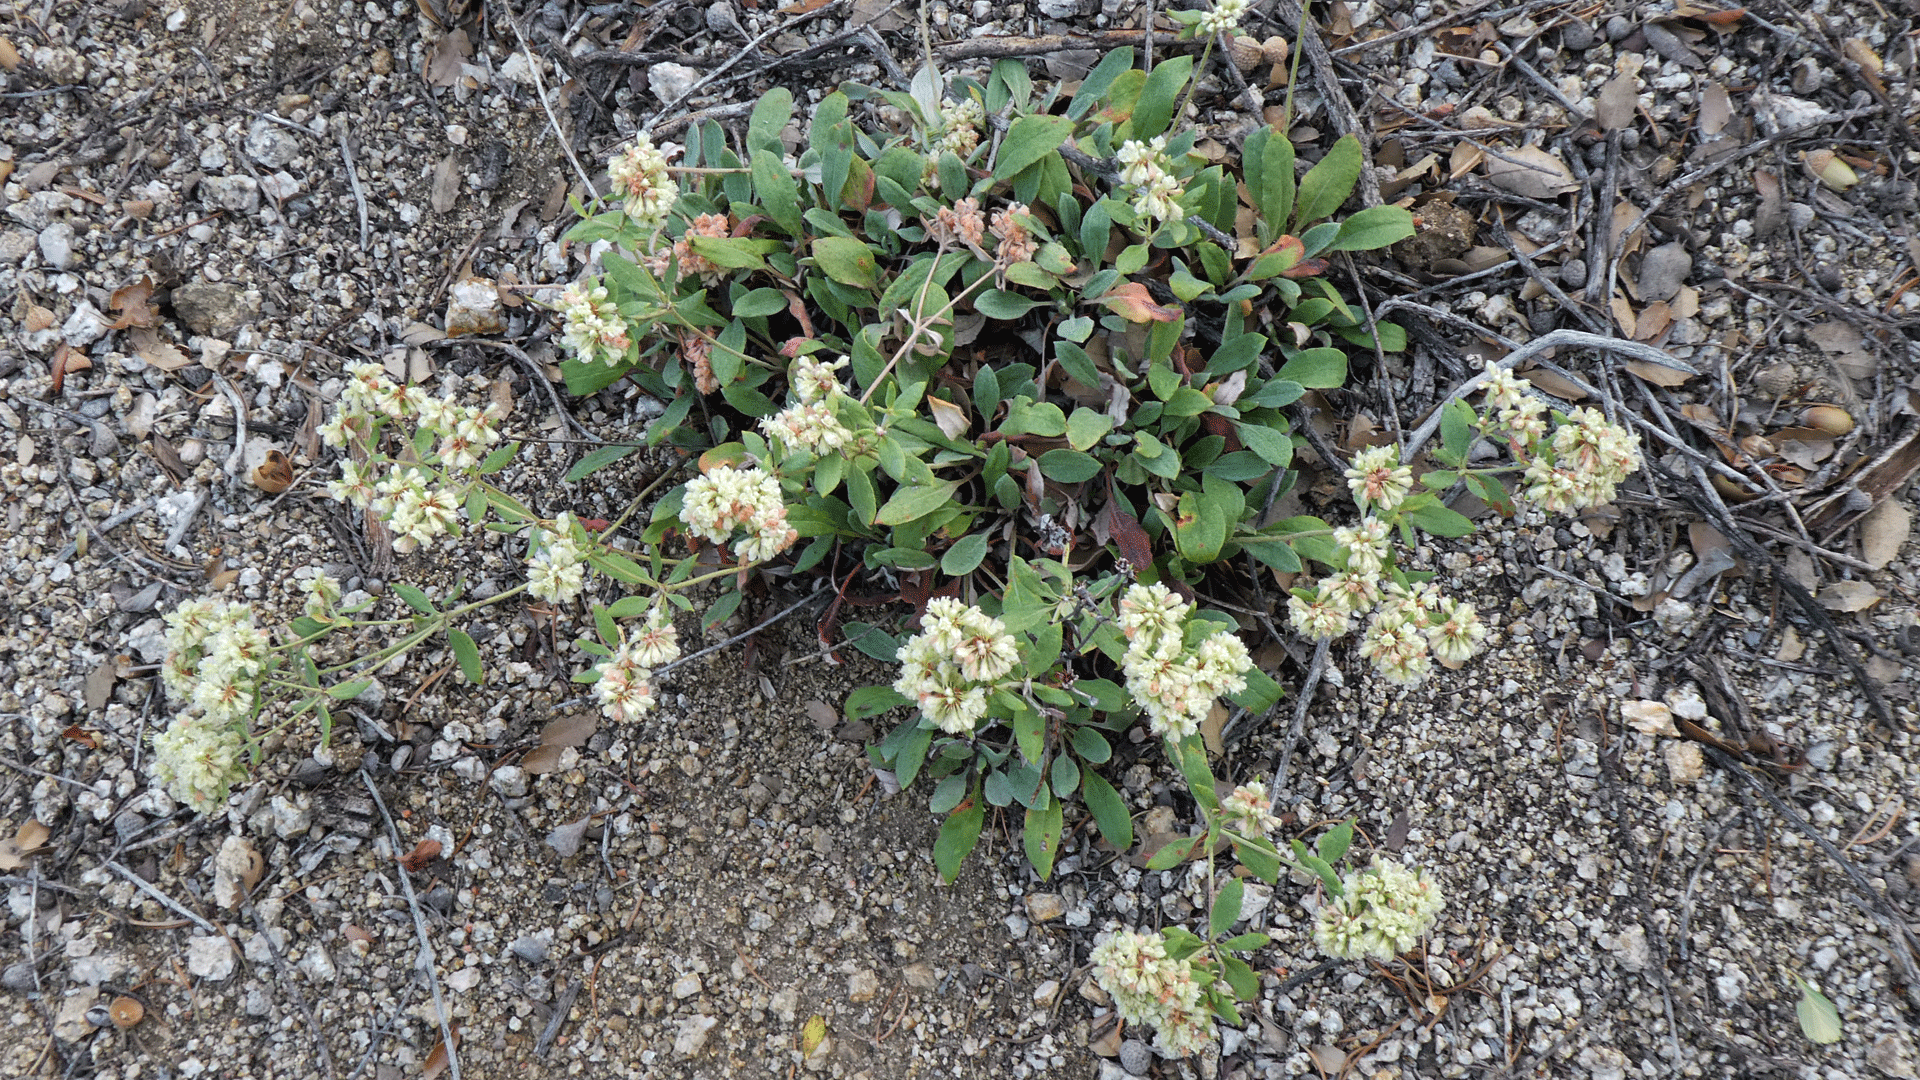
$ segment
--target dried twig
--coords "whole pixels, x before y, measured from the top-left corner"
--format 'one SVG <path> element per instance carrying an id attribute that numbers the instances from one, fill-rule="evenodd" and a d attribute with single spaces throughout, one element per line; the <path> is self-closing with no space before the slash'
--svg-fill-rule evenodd
<path id="1" fill-rule="evenodd" d="M 582 987 L 581 979 L 575 978 L 555 999 L 549 1020 L 535 1046 L 533 1052 L 535 1057 L 544 1060 L 559 1034 Z"/>
<path id="2" fill-rule="evenodd" d="M 829 2 L 784 21 L 777 22 L 749 41 L 727 59 L 691 85 L 674 99 L 666 104 L 639 128 L 643 131 L 653 131 L 667 115 L 677 109 L 690 97 L 724 75 L 743 60 L 752 55 L 763 42 L 780 33 L 793 31 L 805 22 L 836 11 L 846 4 L 848 0 L 829 0 Z"/>
<path id="3" fill-rule="evenodd" d="M 506 352 L 520 362 L 525 369 L 531 382 L 544 388 L 549 401 L 555 412 L 566 425 L 588 443 L 598 445 L 604 442 L 581 424 L 575 416 L 565 407 L 553 385 L 531 356 L 517 346 L 507 342 L 474 338 L 468 340 L 474 344 L 496 348 Z"/>
<path id="4" fill-rule="evenodd" d="M 450 1024 L 450 1017 L 437 976 L 437 963 L 424 913 L 412 884 L 410 872 L 398 862 L 403 846 L 396 826 L 370 774 L 363 768 L 359 774 L 385 824 L 395 857 L 395 869 L 412 914 L 420 946 L 415 965 L 425 973 L 428 979 L 443 1044 L 446 1049 L 451 1080 L 459 1080 L 461 1074 L 456 1044 Z"/>
<path id="5" fill-rule="evenodd" d="M 288 992 L 303 1015 L 313 1039 L 319 1061 L 329 1077 L 337 1076 L 337 1071 L 329 1052 L 322 1032 L 308 1003 L 298 984 L 289 971 L 285 958 L 273 941 L 266 923 L 258 911 L 249 904 L 249 908 L 259 933 L 271 957 L 279 980 L 286 985 Z"/>
<path id="6" fill-rule="evenodd" d="M 1321 640 L 1317 645 L 1306 677 L 1302 682 L 1298 691 L 1292 726 L 1279 756 L 1268 790 L 1276 797 L 1283 790 L 1292 755 L 1302 735 L 1305 721 L 1311 705 L 1314 692 L 1325 671 L 1330 651 L 1330 640 Z"/>
<path id="7" fill-rule="evenodd" d="M 117 873 L 151 898 L 215 936 L 224 937 L 222 931 L 211 922 L 180 904 L 128 868 L 112 860 L 106 860 L 101 864 Z"/>
<path id="8" fill-rule="evenodd" d="M 1138 29 L 1125 29 L 1030 36 L 998 36 L 974 38 L 938 46 L 934 51 L 940 60 L 982 59 L 1033 56 L 1069 51 L 1110 49 L 1133 45 L 1149 45 L 1170 51 L 1180 48 L 1199 49 L 1206 43 L 1204 38 L 1182 40 L 1169 34 L 1150 34 Z"/>
<path id="9" fill-rule="evenodd" d="M 368 212 L 364 193 L 352 155 L 347 125 L 343 122 L 336 126 L 336 134 L 340 145 L 351 194 L 355 201 L 358 214 L 360 248 L 363 253 L 369 250 L 370 237 Z"/>
<path id="10" fill-rule="evenodd" d="M 519 25 L 518 19 L 510 3 L 503 5 L 505 18 L 513 32 L 528 62 L 528 67 L 534 82 L 534 87 L 550 126 L 563 152 L 574 169 L 585 191 L 592 192 L 594 188 L 592 178 L 582 165 L 560 125 L 551 107 L 538 59 L 534 54 Z"/>

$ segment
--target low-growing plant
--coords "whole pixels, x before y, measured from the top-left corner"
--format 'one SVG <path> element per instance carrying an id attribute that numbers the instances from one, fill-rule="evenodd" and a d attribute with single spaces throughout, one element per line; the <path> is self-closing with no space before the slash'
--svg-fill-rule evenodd
<path id="1" fill-rule="evenodd" d="M 592 245 L 599 271 L 558 296 L 568 389 L 582 395 L 625 386 L 665 404 L 640 440 L 588 452 L 565 477 L 580 482 L 644 446 L 669 448 L 696 472 L 667 472 L 612 523 L 543 515 L 492 482 L 517 452 L 492 413 L 392 381 L 376 364 L 353 368 L 324 438 L 342 454 L 329 495 L 381 515 L 403 552 L 479 526 L 525 545 L 528 581 L 475 601 L 393 585 L 404 612 L 371 621 L 322 574 L 311 581 L 309 610 L 274 641 L 244 609 L 199 600 L 170 615 L 167 685 L 187 707 L 156 741 L 155 776 L 199 809 L 218 807 L 268 736 L 315 712 L 324 741 L 334 704 L 360 694 L 371 670 L 429 639 L 442 638 L 469 682 L 486 677 L 466 617 L 522 593 L 559 608 L 617 586 L 577 646 L 599 660 L 579 675 L 609 718 L 632 722 L 656 706 L 657 671 L 680 655 L 674 616 L 707 592 L 706 627 L 732 617 L 756 580 L 831 575 L 840 594 L 858 577 L 911 608 L 905 626 L 851 621 L 821 631 L 900 669 L 894 682 L 849 695 L 849 719 L 906 715 L 869 753 L 904 786 L 928 778 L 939 872 L 952 880 L 994 816 L 1018 813 L 1025 857 L 1043 879 L 1055 868 L 1070 806 L 1083 804 L 1106 844 L 1132 848 L 1131 808 L 1101 770 L 1140 723 L 1186 779 L 1202 828 L 1151 853 L 1151 870 L 1203 859 L 1211 902 L 1207 935 L 1116 936 L 1097 958 L 1124 1016 L 1159 1027 L 1169 1053 L 1191 1047 L 1207 1014 L 1230 1018 L 1257 986 L 1241 952 L 1267 943 L 1260 933 L 1226 936 L 1241 912 L 1242 878 L 1213 886 L 1217 852 L 1272 884 L 1288 866 L 1317 874 L 1327 893 L 1315 937 L 1332 956 L 1390 956 L 1411 946 L 1440 903 L 1434 886 L 1394 863 L 1339 877 L 1351 824 L 1282 856 L 1264 788 L 1244 784 L 1220 799 L 1199 730 L 1225 699 L 1257 712 L 1278 702 L 1281 688 L 1254 665 L 1236 620 L 1199 602 L 1205 591 L 1279 574 L 1293 628 L 1321 640 L 1365 626 L 1360 651 L 1388 678 L 1406 684 L 1471 657 L 1487 638 L 1474 610 L 1398 564 L 1398 546 L 1472 531 L 1441 497 L 1458 484 L 1508 513 L 1517 497 L 1560 512 L 1603 501 L 1639 462 L 1635 439 L 1591 409 L 1559 414 L 1508 371 L 1490 367 L 1480 407 L 1451 401 L 1422 476 L 1389 444 L 1364 449 L 1342 467 L 1358 514 L 1350 525 L 1272 512 L 1299 477 L 1289 404 L 1345 383 L 1348 346 L 1399 351 L 1405 334 L 1358 314 L 1326 277 L 1332 253 L 1379 249 L 1413 233 L 1406 209 L 1380 205 L 1337 218 L 1363 167 L 1358 142 L 1343 137 L 1304 171 L 1283 131 L 1263 127 L 1244 139 L 1237 168 L 1206 158 L 1181 120 L 1196 84 L 1192 57 L 1175 55 L 1144 71 L 1126 47 L 1104 57 L 1072 94 L 1037 95 L 1021 62 L 999 61 L 984 84 L 923 67 L 906 93 L 848 84 L 823 97 L 793 145 L 794 98 L 778 88 L 759 99 L 738 142 L 712 121 L 690 129 L 678 165 L 643 135 L 609 162 L 610 194 L 585 205 L 569 240 Z M 377 651 L 321 664 L 323 639 L 350 628 L 398 632 Z M 1211 12 L 1174 13 L 1210 39 L 1245 8 L 1225 1 Z M 645 511 L 636 540 L 620 540 L 628 517 Z"/>

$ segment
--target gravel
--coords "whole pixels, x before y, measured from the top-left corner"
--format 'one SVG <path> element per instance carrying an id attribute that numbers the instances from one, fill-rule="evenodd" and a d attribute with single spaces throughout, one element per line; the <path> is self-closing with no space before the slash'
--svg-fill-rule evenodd
<path id="1" fill-rule="evenodd" d="M 299 576 L 323 565 L 395 618 L 390 582 L 513 581 L 515 558 L 496 538 L 392 562 L 365 548 L 363 523 L 303 489 L 273 499 L 225 472 L 240 427 L 211 373 L 237 388 L 248 439 L 286 451 L 306 481 L 324 474 L 302 434 L 348 359 L 373 358 L 475 402 L 505 393 L 526 436 L 565 434 L 519 363 L 458 336 L 502 334 L 543 365 L 556 356 L 542 312 L 499 283 L 567 281 L 585 254 L 562 243 L 571 175 L 532 87 L 537 64 L 576 151 L 589 161 L 787 13 L 715 4 L 654 31 L 677 60 L 632 70 L 565 60 L 581 33 L 624 36 L 626 20 L 556 1 L 524 16 L 542 55 L 532 65 L 497 18 L 448 86 L 420 76 L 443 34 L 413 4 L 297 2 L 291 8 L 139 6 L 4 31 L 28 63 L 9 73 L 0 230 L 0 479 L 5 485 L 0 642 L 0 822 L 50 824 L 49 851 L 7 874 L 1 982 L 15 1027 L 54 1033 L 60 1066 L 228 1075 L 412 1075 L 440 1042 L 431 987 L 416 969 L 424 925 L 467 1075 L 1188 1076 L 1481 1075 L 1510 1064 L 1560 1076 L 1913 1075 L 1916 1055 L 1886 930 L 1809 832 L 1835 845 L 1900 922 L 1920 922 L 1920 829 L 1896 809 L 1913 788 L 1912 662 L 1896 646 L 1919 620 L 1913 544 L 1880 571 L 1825 559 L 1806 574 L 1872 581 L 1887 599 L 1841 624 L 1868 637 L 1896 725 L 1884 729 L 1825 647 L 1788 651 L 1772 582 L 1752 564 L 1692 584 L 1686 602 L 1651 600 L 1692 566 L 1686 517 L 1632 489 L 1620 522 L 1484 518 L 1479 536 L 1417 552 L 1496 628 L 1491 653 L 1412 692 L 1378 683 L 1344 647 L 1313 705 L 1279 801 L 1299 827 L 1356 816 L 1369 842 L 1428 869 L 1450 897 L 1421 972 L 1458 991 L 1438 1014 L 1356 964 L 1315 972 L 1308 880 L 1248 891 L 1245 925 L 1275 939 L 1252 958 L 1262 989 L 1215 1057 L 1174 1065 L 1112 1029 L 1085 955 L 1105 931 L 1197 920 L 1210 899 L 1192 868 L 1150 873 L 1070 829 L 1052 881 L 1030 880 L 1011 825 L 993 828 L 959 883 L 938 885 L 923 790 L 881 799 L 860 744 L 819 734 L 805 708 L 891 676 L 863 657 L 823 668 L 810 626 L 765 635 L 755 671 L 725 652 L 673 676 L 664 709 L 640 729 L 602 731 L 547 774 L 517 763 L 570 690 L 572 630 L 493 610 L 471 624 L 491 673 L 483 691 L 433 675 L 453 658 L 423 645 L 337 713 L 330 746 L 297 724 L 225 813 L 197 820 L 145 784 L 145 743 L 169 711 L 152 678 L 162 611 L 216 582 L 274 623 L 300 611 Z M 1878 99 L 1796 19 L 1777 12 L 1724 31 L 1619 8 L 1577 22 L 1528 4 L 1341 54 L 1372 81 L 1383 188 L 1449 224 L 1400 258 L 1363 263 L 1372 301 L 1415 294 L 1443 318 L 1338 404 L 1381 425 L 1381 386 L 1440 391 L 1472 369 L 1459 349 L 1590 319 L 1605 302 L 1561 299 L 1624 275 L 1622 303 L 1667 305 L 1666 349 L 1760 398 L 1719 402 L 1716 425 L 1835 400 L 1859 413 L 1863 454 L 1912 412 L 1908 160 L 1844 193 L 1813 183 L 1795 155 L 1822 147 L 1870 155 L 1887 130 L 1840 118 Z M 1762 773 L 1807 825 L 1792 824 L 1651 714 L 1719 727 L 1685 658 L 1717 660 L 1769 739 L 1805 749 L 1805 765 Z M 560 483 L 574 451 L 535 443 L 500 481 L 545 506 L 610 518 L 661 462 L 639 454 L 581 486 Z M 929 5 L 936 41 L 1127 23 L 1137 4 Z M 1193 816 L 1177 775 L 1136 746 L 1110 771 L 1143 831 L 1186 832 Z M 1567 195 L 1515 195 L 1449 163 L 1474 141 L 1547 154 L 1567 168 Z M 1885 55 L 1885 96 L 1908 114 L 1913 94 L 1883 15 L 1845 1 L 1816 14 L 1820 33 Z M 1871 374 L 1851 379 L 1808 330 L 1841 310 L 1873 332 Z M 1288 732 L 1247 722 L 1214 768 L 1232 780 L 1266 776 Z M 1846 1037 L 1821 1051 L 1799 1036 L 1794 975 L 1815 980 L 1840 1009 Z M 1295 134 L 1310 161 L 1337 135 L 1337 117 L 1303 66 Z M 607 393 L 574 405 L 582 424 L 613 438 L 657 407 Z M 1391 4 L 1352 7 L 1357 36 L 1422 25 L 1445 9 Z M 1630 238 L 1621 262 L 1564 241 L 1592 207 Z M 154 286 L 155 326 L 115 329 L 114 291 L 145 278 Z M 1611 139 L 1581 122 L 1623 76 L 1636 119 Z M 1731 95 L 1734 142 L 1716 149 L 1696 133 L 1714 86 Z M 142 995 L 149 1019 L 122 1033 L 88 1014 L 122 989 Z M 1225 145 L 1256 121 L 1209 93 L 1197 119 Z M 833 78 L 885 80 L 860 54 L 794 83 L 803 96 Z M 48 1046 L 39 1035 L 0 1046 L 0 1071 L 27 1074 Z M 838 12 L 767 40 L 787 53 L 839 32 Z M 219 933 L 211 935 L 103 863 L 110 857 Z M 229 906 L 242 849 L 257 852 L 265 874 Z M 1543 282 L 1511 261 L 1488 227 L 1494 209 Z M 1813 129 L 1746 158 L 1722 154 L 1799 124 Z M 395 862 L 427 838 L 443 852 L 416 871 Z M 729 84 L 693 95 L 703 108 L 754 92 Z M 1671 410 L 1709 401 L 1697 381 L 1667 397 Z M 375 775 L 401 845 L 362 785 Z M 889 35 L 896 57 L 913 67 L 915 34 Z M 1784 189 L 1764 204 L 1757 168 Z M 811 1017 L 828 1035 L 804 1052 Z"/>

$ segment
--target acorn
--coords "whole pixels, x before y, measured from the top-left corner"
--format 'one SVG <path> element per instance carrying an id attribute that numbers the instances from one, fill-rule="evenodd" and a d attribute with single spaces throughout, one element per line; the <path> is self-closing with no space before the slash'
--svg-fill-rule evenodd
<path id="1" fill-rule="evenodd" d="M 1798 380 L 1794 367 L 1789 363 L 1782 361 L 1770 365 L 1757 372 L 1755 378 L 1755 386 L 1769 396 L 1777 398 L 1783 396 L 1793 389 Z"/>
<path id="2" fill-rule="evenodd" d="M 1290 48 L 1288 42 L 1282 37 L 1276 35 L 1268 38 L 1261 44 L 1262 58 L 1265 62 L 1277 65 L 1286 64 L 1290 54 Z"/>
<path id="3" fill-rule="evenodd" d="M 1836 192 L 1844 192 L 1860 182 L 1860 177 L 1850 165 L 1831 150 L 1822 149 L 1803 152 L 1803 160 L 1809 170 L 1823 185 Z"/>
<path id="4" fill-rule="evenodd" d="M 1826 405 L 1811 406 L 1803 413 L 1802 422 L 1807 426 L 1836 437 L 1843 436 L 1854 430 L 1855 421 L 1847 411 L 1836 406 Z"/>
<path id="5" fill-rule="evenodd" d="M 1249 36 L 1235 36 L 1228 46 L 1229 57 L 1236 68 L 1243 73 L 1251 71 L 1263 61 L 1263 50 L 1261 44 L 1255 39 Z"/>

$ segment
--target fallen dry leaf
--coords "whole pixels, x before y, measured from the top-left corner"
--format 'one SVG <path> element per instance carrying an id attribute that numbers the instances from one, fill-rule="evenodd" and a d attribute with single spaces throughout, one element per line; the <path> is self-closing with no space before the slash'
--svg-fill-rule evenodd
<path id="1" fill-rule="evenodd" d="M 1807 338 L 1830 356 L 1834 365 L 1851 379 L 1871 378 L 1878 366 L 1873 354 L 1867 350 L 1865 340 L 1859 330 L 1847 322 L 1835 320 L 1819 324 L 1807 330 Z"/>
<path id="2" fill-rule="evenodd" d="M 1733 111 L 1730 95 L 1722 84 L 1714 82 L 1708 85 L 1702 94 L 1699 118 L 1700 131 L 1706 136 L 1718 135 L 1732 119 Z"/>
<path id="3" fill-rule="evenodd" d="M 1805 653 L 1806 646 L 1796 629 L 1789 625 L 1783 631 L 1780 644 L 1776 650 L 1775 659 L 1785 663 L 1797 662 Z"/>
<path id="4" fill-rule="evenodd" d="M 1559 156 L 1540 146 L 1529 146 L 1500 152 L 1498 158 L 1489 154 L 1485 166 L 1488 182 L 1501 189 L 1527 198 L 1550 199 L 1578 189 L 1579 184 L 1566 164 Z"/>
<path id="5" fill-rule="evenodd" d="M 109 307 L 120 316 L 108 329 L 123 329 L 131 327 L 151 328 L 158 324 L 158 309 L 149 302 L 155 286 L 150 277 L 144 276 L 138 280 L 118 289 L 110 296 Z"/>
<path id="6" fill-rule="evenodd" d="M 531 775 L 544 775 L 557 770 L 564 750 L 584 745 L 597 730 L 597 722 L 591 714 L 580 714 L 558 718 L 543 727 L 540 744 L 521 759 L 521 767 Z"/>
<path id="7" fill-rule="evenodd" d="M 267 452 L 266 459 L 252 471 L 250 478 L 255 485 L 268 494 L 280 494 L 293 484 L 294 475 L 291 463 L 282 451 L 275 449 Z"/>
<path id="8" fill-rule="evenodd" d="M 0 69 L 10 73 L 17 71 L 22 59 L 17 49 L 8 38 L 0 37 Z"/>
<path id="9" fill-rule="evenodd" d="M 442 37 L 430 50 L 423 77 L 429 85 L 440 88 L 453 87 L 461 75 L 461 67 L 473 59 L 473 46 L 466 31 L 456 29 Z"/>
<path id="10" fill-rule="evenodd" d="M 428 839 L 419 842 L 413 850 L 399 860 L 401 867 L 410 872 L 417 872 L 425 867 L 438 857 L 442 849 L 441 843 L 436 840 Z"/>
<path id="11" fill-rule="evenodd" d="M 435 1080 L 450 1067 L 450 1051 L 444 1038 L 437 1042 L 422 1068 L 421 1080 Z M 461 1026 L 456 1023 L 448 1027 L 456 1050 L 461 1036 Z"/>
<path id="12" fill-rule="evenodd" d="M 451 210 L 456 203 L 461 179 L 457 153 L 449 153 L 434 169 L 429 201 L 434 212 L 444 214 Z"/>
<path id="13" fill-rule="evenodd" d="M 1909 536 L 1912 523 L 1912 512 L 1898 499 L 1887 499 L 1880 503 L 1861 520 L 1860 530 L 1863 560 L 1876 570 L 1885 568 L 1897 557 Z"/>
<path id="14" fill-rule="evenodd" d="M 1616 76 L 1605 84 L 1596 99 L 1595 119 L 1606 132 L 1622 130 L 1632 124 L 1638 109 L 1638 94 L 1635 75 L 1624 73 Z"/>
<path id="15" fill-rule="evenodd" d="M 1856 612 L 1866 610 L 1878 604 L 1883 598 L 1871 583 L 1855 580 L 1836 582 L 1822 589 L 1817 599 L 1821 605 L 1831 611 L 1844 612 Z"/>
<path id="16" fill-rule="evenodd" d="M 50 829 L 36 820 L 29 820 L 20 826 L 14 837 L 0 841 L 0 870 L 14 870 L 26 867 L 28 859 L 39 851 L 50 835 Z"/>

